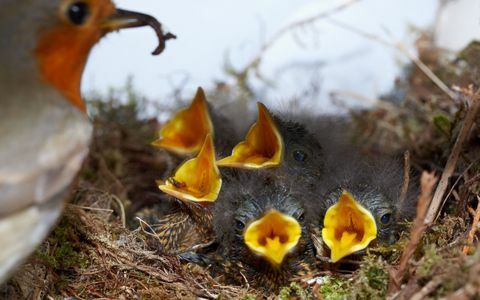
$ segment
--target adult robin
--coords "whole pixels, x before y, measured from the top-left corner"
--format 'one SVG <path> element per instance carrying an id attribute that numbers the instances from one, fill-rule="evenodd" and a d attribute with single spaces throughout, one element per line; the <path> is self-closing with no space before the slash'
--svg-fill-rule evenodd
<path id="1" fill-rule="evenodd" d="M 274 291 L 292 281 L 308 275 L 312 271 L 314 260 L 313 245 L 309 236 L 311 211 L 305 198 L 314 197 L 295 184 L 296 176 L 278 177 L 271 173 L 251 171 L 243 174 L 233 180 L 222 190 L 219 198 L 215 204 L 213 218 L 216 242 L 218 248 L 213 252 L 204 254 L 194 253 L 186 253 L 181 256 L 185 260 L 203 265 L 210 265 L 214 276 L 222 275 L 227 282 L 242 284 L 246 281 L 251 285 L 269 291 Z"/>
<path id="2" fill-rule="evenodd" d="M 29 1 L 1 0 L 0 5 L 0 97 L 1 101 L 0 122 L 0 283 L 4 281 L 19 263 L 23 261 L 45 237 L 61 213 L 64 199 L 88 149 L 92 128 L 86 113 L 86 107 L 80 95 L 80 80 L 91 48 L 107 33 L 121 29 L 149 25 L 155 29 L 160 40 L 160 45 L 153 53 L 158 54 L 163 50 L 166 40 L 174 36 L 162 32 L 160 23 L 150 16 L 118 9 L 108 0 L 43 0 Z"/>

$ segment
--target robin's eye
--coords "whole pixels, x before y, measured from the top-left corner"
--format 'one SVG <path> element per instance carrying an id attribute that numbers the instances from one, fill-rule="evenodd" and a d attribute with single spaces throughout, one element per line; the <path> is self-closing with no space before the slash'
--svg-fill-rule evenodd
<path id="1" fill-rule="evenodd" d="M 383 225 L 386 225 L 390 223 L 391 219 L 391 213 L 386 213 L 388 214 L 384 214 L 381 218 L 380 220 Z"/>
<path id="2" fill-rule="evenodd" d="M 308 158 L 306 157 L 308 157 L 306 153 L 300 150 L 295 150 L 293 153 L 293 157 L 296 161 L 303 162 Z"/>
<path id="3" fill-rule="evenodd" d="M 89 8 L 88 6 L 85 2 L 79 1 L 71 4 L 70 5 L 67 9 L 67 15 L 69 19 L 73 24 L 77 25 L 81 25 L 85 23 L 89 15 Z"/>
<path id="4" fill-rule="evenodd" d="M 240 221 L 236 221 L 236 228 L 239 230 L 243 230 L 245 226 L 243 222 Z"/>

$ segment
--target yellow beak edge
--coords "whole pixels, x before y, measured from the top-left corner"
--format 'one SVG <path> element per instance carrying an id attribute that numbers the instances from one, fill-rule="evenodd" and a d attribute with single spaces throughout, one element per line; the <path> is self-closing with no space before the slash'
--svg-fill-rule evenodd
<path id="1" fill-rule="evenodd" d="M 198 88 L 195 96 L 190 106 L 177 112 L 160 130 L 160 138 L 151 144 L 157 147 L 165 149 L 180 155 L 190 155 L 198 153 L 202 146 L 208 133 L 213 136 L 214 131 L 212 122 L 208 111 L 208 107 L 205 94 L 202 88 Z"/>
<path id="2" fill-rule="evenodd" d="M 221 188 L 222 182 L 221 176 L 218 168 L 215 162 L 215 152 L 213 142 L 211 135 L 207 135 L 202 148 L 198 156 L 187 161 L 178 168 L 174 175 L 159 185 L 159 189 L 168 194 L 181 200 L 197 202 L 214 202 L 217 198 Z"/>
<path id="3" fill-rule="evenodd" d="M 281 162 L 284 149 L 283 140 L 277 128 L 273 119 L 267 109 L 262 103 L 258 103 L 258 117 L 257 122 L 250 128 L 245 140 L 234 147 L 231 155 L 218 161 L 216 165 L 223 167 L 230 167 L 254 169 L 264 168 L 278 166 Z"/>
<path id="4" fill-rule="evenodd" d="M 247 246 L 255 253 L 265 258 L 274 266 L 280 266 L 285 256 L 297 245 L 301 235 L 301 228 L 298 222 L 295 218 L 286 215 L 274 209 L 272 209 L 260 219 L 255 221 L 248 225 L 244 232 L 244 240 Z"/>
<path id="5" fill-rule="evenodd" d="M 377 235 L 377 228 L 375 220 L 372 214 L 359 203 L 354 198 L 349 192 L 343 191 L 337 203 L 328 209 L 324 219 L 324 227 L 322 230 L 322 237 L 325 243 L 331 249 L 331 261 L 336 262 L 348 255 L 363 249 L 367 247 L 371 241 L 375 239 Z"/>

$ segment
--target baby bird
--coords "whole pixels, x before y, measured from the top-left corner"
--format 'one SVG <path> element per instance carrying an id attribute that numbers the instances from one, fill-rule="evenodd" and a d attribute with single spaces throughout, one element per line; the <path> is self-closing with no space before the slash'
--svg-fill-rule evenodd
<path id="1" fill-rule="evenodd" d="M 308 206 L 314 196 L 306 192 L 295 184 L 297 180 L 296 176 L 277 177 L 267 173 L 251 171 L 234 179 L 222 191 L 215 205 L 213 218 L 214 224 L 215 236 L 218 247 L 214 253 L 209 253 L 205 255 L 189 253 L 181 257 L 189 261 L 204 264 L 211 264 L 214 275 L 222 275 L 227 282 L 242 284 L 246 280 L 249 284 L 267 291 L 274 291 L 296 279 L 307 276 L 311 272 L 314 261 L 314 250 L 309 233 L 310 218 L 313 217 Z"/>
<path id="2" fill-rule="evenodd" d="M 332 262 L 336 262 L 351 254 L 364 249 L 372 242 L 383 244 L 392 244 L 397 240 L 402 229 L 402 223 L 412 217 L 408 208 L 414 207 L 413 203 L 416 193 L 416 187 L 412 180 L 411 186 L 406 196 L 404 203 L 398 203 L 403 183 L 403 169 L 401 164 L 394 159 L 386 157 L 377 157 L 371 159 L 356 153 L 355 149 L 350 149 L 350 154 L 339 145 L 336 152 L 329 152 L 326 163 L 329 174 L 329 181 L 323 189 L 330 189 L 319 200 L 315 207 L 316 211 L 316 241 L 321 241 L 317 247 L 317 253 L 325 253 L 322 241 L 330 250 L 330 257 Z"/>
<path id="3" fill-rule="evenodd" d="M 164 181 L 159 181 L 159 189 L 179 201 L 179 210 L 163 217 L 155 224 L 151 224 L 150 226 L 159 242 L 163 252 L 171 253 L 182 252 L 203 244 L 208 244 L 213 237 L 212 219 L 211 206 L 216 200 L 220 191 L 222 184 L 220 173 L 215 163 L 215 152 L 212 136 L 208 133 L 199 154 L 196 157 L 186 161 L 177 169 L 173 176 Z"/>
<path id="4" fill-rule="evenodd" d="M 189 107 L 179 110 L 173 116 L 160 130 L 160 137 L 152 143 L 153 146 L 163 149 L 181 156 L 191 156 L 197 154 L 200 150 L 207 135 L 210 134 L 214 140 L 215 148 L 219 155 L 225 155 L 234 145 L 236 141 L 236 134 L 228 119 L 210 105 L 207 101 L 205 93 L 201 87 L 199 87 Z"/>
<path id="5" fill-rule="evenodd" d="M 262 103 L 258 103 L 258 117 L 256 123 L 252 125 L 245 137 L 245 140 L 236 145 L 230 156 L 221 159 L 216 163 L 221 167 L 230 167 L 248 169 L 259 169 L 274 168 L 290 174 L 300 175 L 304 179 L 310 179 L 310 181 L 316 181 L 320 179 L 324 169 L 323 148 L 320 141 L 310 132 L 306 128 L 303 124 L 288 119 L 277 116 L 272 116 L 268 110 Z"/>

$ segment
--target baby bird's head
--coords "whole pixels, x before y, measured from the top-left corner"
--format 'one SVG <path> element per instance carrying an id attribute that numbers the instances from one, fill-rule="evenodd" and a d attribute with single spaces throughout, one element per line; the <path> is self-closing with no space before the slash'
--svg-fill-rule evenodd
<path id="1" fill-rule="evenodd" d="M 330 250 L 330 256 L 333 262 L 337 262 L 344 257 L 364 249 L 372 242 L 379 244 L 391 244 L 397 241 L 405 221 L 410 218 L 407 207 L 414 207 L 413 202 L 417 187 L 413 184 L 403 204 L 399 202 L 402 185 L 402 167 L 395 160 L 380 158 L 373 162 L 366 159 L 362 162 L 358 156 L 357 161 L 350 164 L 339 164 L 337 172 L 331 175 L 336 179 L 334 186 L 321 198 L 317 208 L 316 226 L 320 229 L 323 242 Z"/>
<path id="2" fill-rule="evenodd" d="M 304 270 L 313 258 L 313 247 L 311 243 L 309 234 L 310 214 L 305 204 L 307 195 L 303 190 L 295 189 L 291 177 L 279 177 L 267 176 L 264 172 L 257 173 L 253 172 L 247 176 L 241 176 L 235 181 L 230 183 L 221 194 L 215 208 L 215 231 L 225 258 L 241 265 L 247 280 L 258 286 L 268 289 L 274 289 L 283 284 L 287 283 Z"/>

